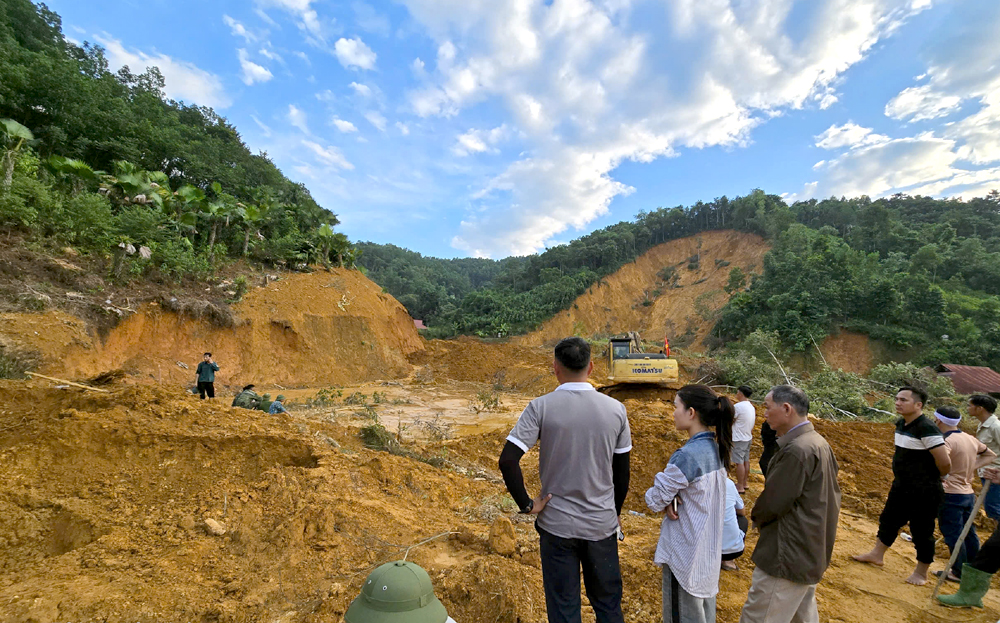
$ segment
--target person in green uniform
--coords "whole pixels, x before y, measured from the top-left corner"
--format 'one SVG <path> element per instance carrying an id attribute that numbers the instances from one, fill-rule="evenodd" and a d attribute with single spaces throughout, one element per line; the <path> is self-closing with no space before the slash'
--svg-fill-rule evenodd
<path id="1" fill-rule="evenodd" d="M 214 384 L 215 372 L 219 371 L 219 366 L 213 361 L 211 352 L 206 352 L 203 357 L 203 361 L 199 363 L 196 369 L 198 391 L 201 399 L 211 398 L 215 398 Z"/>

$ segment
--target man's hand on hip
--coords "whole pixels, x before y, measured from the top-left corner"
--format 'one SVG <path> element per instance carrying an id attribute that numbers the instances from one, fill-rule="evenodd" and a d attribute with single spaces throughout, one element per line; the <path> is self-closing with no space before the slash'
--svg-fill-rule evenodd
<path id="1" fill-rule="evenodd" d="M 552 497 L 552 494 L 549 494 L 545 496 L 540 495 L 540 496 L 532 500 L 532 508 L 529 514 L 539 514 L 545 507 L 549 501 Z"/>

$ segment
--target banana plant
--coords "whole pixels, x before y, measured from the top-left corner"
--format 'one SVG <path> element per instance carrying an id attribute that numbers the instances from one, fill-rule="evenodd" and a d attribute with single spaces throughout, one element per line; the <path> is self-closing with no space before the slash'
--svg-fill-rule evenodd
<path id="1" fill-rule="evenodd" d="M 161 172 L 149 172 L 128 161 L 114 161 L 113 166 L 113 174 L 103 176 L 100 192 L 121 205 L 138 204 L 143 205 L 152 204 L 162 208 L 165 200 L 170 194 L 169 189 L 169 178 Z"/>
<path id="2" fill-rule="evenodd" d="M 0 119 L 0 146 L 2 150 L 0 154 L 0 169 L 3 173 L 2 189 L 5 194 L 10 189 L 13 179 L 13 171 L 18 154 L 24 146 L 34 140 L 32 132 L 25 126 L 11 119 Z"/>

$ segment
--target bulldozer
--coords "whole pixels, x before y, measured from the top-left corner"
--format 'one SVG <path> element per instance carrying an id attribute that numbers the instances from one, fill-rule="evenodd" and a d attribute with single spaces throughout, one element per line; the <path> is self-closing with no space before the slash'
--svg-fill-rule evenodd
<path id="1" fill-rule="evenodd" d="M 629 393 L 629 390 L 664 389 L 674 390 L 678 388 L 679 380 L 679 367 L 676 359 L 670 358 L 667 354 L 643 352 L 642 342 L 639 333 L 632 331 L 622 336 L 614 337 L 609 340 L 608 358 L 608 378 L 610 384 L 597 388 L 601 392 L 614 397 Z"/>

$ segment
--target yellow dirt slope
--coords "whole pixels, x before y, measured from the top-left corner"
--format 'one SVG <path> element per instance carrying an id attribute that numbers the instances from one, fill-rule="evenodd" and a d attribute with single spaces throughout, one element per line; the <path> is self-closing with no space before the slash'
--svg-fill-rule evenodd
<path id="1" fill-rule="evenodd" d="M 534 332 L 519 339 L 525 345 L 546 344 L 570 335 L 588 337 L 638 330 L 647 340 L 662 340 L 666 334 L 673 344 L 699 348 L 714 323 L 714 315 L 726 302 L 727 296 L 723 290 L 732 268 L 739 267 L 745 272 L 761 272 L 763 256 L 770 248 L 760 236 L 732 231 L 711 231 L 659 245 L 593 287 L 577 299 L 571 309 L 559 313 Z M 673 267 L 673 276 L 665 282 L 660 276 L 663 269 Z M 697 255 L 697 266 L 689 260 Z"/>
<path id="2" fill-rule="evenodd" d="M 222 327 L 205 320 L 195 320 L 149 304 L 123 321 L 103 341 L 92 335 L 83 321 L 62 313 L 0 315 L 0 338 L 41 353 L 44 363 L 40 372 L 63 378 L 83 378 L 119 367 L 136 376 L 193 385 L 195 368 L 203 352 L 210 350 L 221 367 L 216 380 L 217 385 L 268 384 L 300 385 L 341 384 L 403 376 L 411 369 L 406 357 L 425 347 L 404 307 L 358 271 L 336 270 L 330 273 L 293 274 L 266 287 L 253 289 L 231 309 L 237 322 L 231 327 Z"/>

